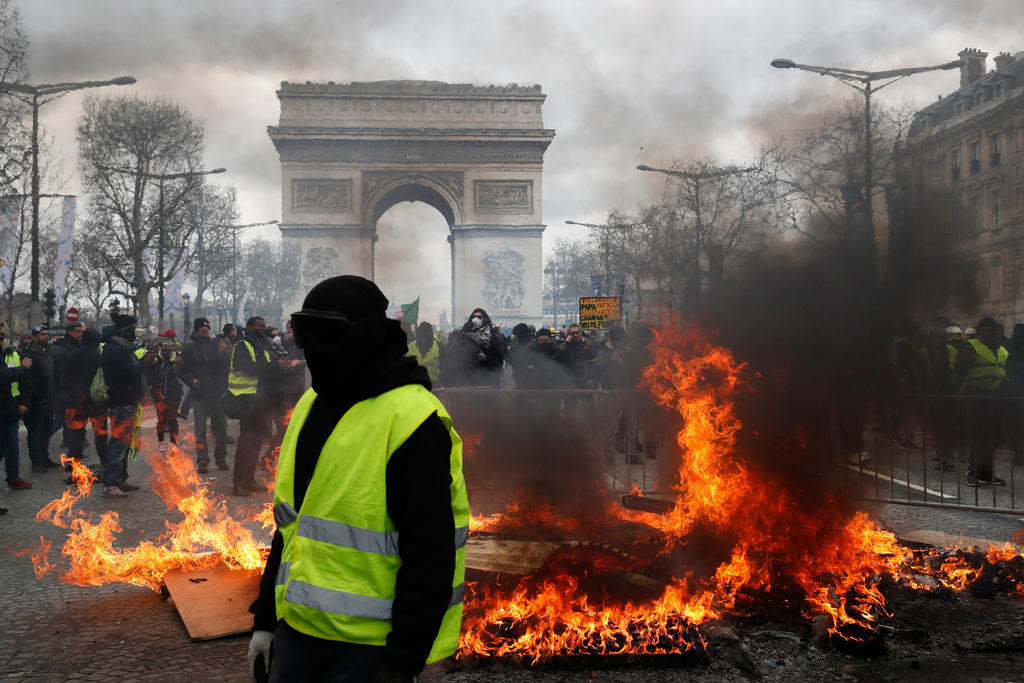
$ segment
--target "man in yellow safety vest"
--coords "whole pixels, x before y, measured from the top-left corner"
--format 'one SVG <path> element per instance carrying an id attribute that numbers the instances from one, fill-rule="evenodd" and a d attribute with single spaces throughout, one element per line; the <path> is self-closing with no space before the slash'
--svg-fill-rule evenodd
<path id="1" fill-rule="evenodd" d="M 977 327 L 977 336 L 962 343 L 958 351 L 954 371 L 955 381 L 959 383 L 961 393 L 979 396 L 995 396 L 1003 393 L 1007 382 L 1005 367 L 1008 351 L 997 341 L 997 326 L 994 318 L 986 317 L 980 320 Z M 999 406 L 992 401 L 976 400 L 969 403 L 969 465 L 967 475 L 967 485 L 994 484 L 1005 485 L 1006 481 L 993 475 L 993 460 L 999 423 Z"/>
<path id="2" fill-rule="evenodd" d="M 433 334 L 433 329 L 429 322 L 421 322 L 416 330 L 414 343 L 410 345 L 408 355 L 416 359 L 427 371 L 433 387 L 438 388 L 441 371 L 440 364 L 440 347 Z"/>
<path id="3" fill-rule="evenodd" d="M 398 321 L 386 318 L 387 300 L 374 283 L 357 276 L 338 276 L 319 283 L 306 295 L 302 310 L 291 315 L 295 339 L 304 352 L 313 384 L 295 406 L 280 452 L 274 503 L 276 529 L 257 598 L 249 610 L 255 614 L 248 659 L 253 678 L 268 673 L 270 681 L 414 681 L 425 664 L 452 655 L 457 647 L 461 621 L 469 511 L 462 471 L 462 443 L 444 406 L 434 397 L 426 370 L 407 354 L 406 337 Z"/>

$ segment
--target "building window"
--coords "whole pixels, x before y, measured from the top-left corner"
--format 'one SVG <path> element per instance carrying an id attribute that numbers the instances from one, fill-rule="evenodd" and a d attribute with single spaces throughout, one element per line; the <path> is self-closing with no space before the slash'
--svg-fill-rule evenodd
<path id="1" fill-rule="evenodd" d="M 976 141 L 969 144 L 969 153 L 970 173 L 974 174 L 980 171 L 980 141 Z"/>
<path id="2" fill-rule="evenodd" d="M 923 165 L 918 164 L 914 169 L 915 181 L 916 189 L 919 191 L 923 191 L 924 187 L 924 169 Z"/>
<path id="3" fill-rule="evenodd" d="M 1002 218 L 1001 209 L 1002 198 L 1000 189 L 993 189 L 990 193 L 990 210 L 991 222 L 990 227 L 993 229 L 997 229 L 1000 227 Z"/>
<path id="4" fill-rule="evenodd" d="M 950 157 L 951 177 L 953 181 L 959 180 L 961 174 L 960 169 L 960 149 L 954 149 L 950 151 Z"/>
<path id="5" fill-rule="evenodd" d="M 1002 137 L 1000 133 L 996 133 L 989 136 L 990 156 L 990 165 L 993 167 L 999 166 L 1001 161 L 1001 157 Z"/>
<path id="6" fill-rule="evenodd" d="M 1002 83 L 1001 82 L 995 84 L 993 93 L 995 98 L 996 97 L 1000 97 L 1002 94 Z"/>
<path id="7" fill-rule="evenodd" d="M 1016 285 L 1017 297 L 1024 297 L 1024 266 L 1017 266 L 1016 273 Z"/>
<path id="8" fill-rule="evenodd" d="M 979 228 L 980 208 L 980 195 L 972 195 L 967 199 L 966 222 L 967 230 L 968 234 L 976 234 Z"/>
<path id="9" fill-rule="evenodd" d="M 962 99 L 956 102 L 955 109 L 955 113 L 958 115 L 963 113 L 964 109 L 964 103 Z"/>

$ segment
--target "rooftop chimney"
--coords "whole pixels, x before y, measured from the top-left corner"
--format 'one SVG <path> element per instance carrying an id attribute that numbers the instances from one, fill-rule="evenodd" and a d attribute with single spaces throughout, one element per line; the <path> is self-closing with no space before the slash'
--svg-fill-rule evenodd
<path id="1" fill-rule="evenodd" d="M 960 76 L 960 88 L 979 79 L 986 73 L 986 61 L 988 54 L 977 49 L 966 48 L 957 55 L 961 59 Z"/>
<path id="2" fill-rule="evenodd" d="M 997 73 L 1007 75 L 1013 74 L 1013 65 L 1015 61 L 1014 57 L 1009 52 L 1002 52 L 997 55 L 994 60 Z"/>

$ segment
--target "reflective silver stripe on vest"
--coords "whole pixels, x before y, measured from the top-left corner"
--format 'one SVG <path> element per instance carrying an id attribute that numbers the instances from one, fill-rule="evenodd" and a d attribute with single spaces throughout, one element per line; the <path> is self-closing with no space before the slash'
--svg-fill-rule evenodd
<path id="1" fill-rule="evenodd" d="M 463 602 L 464 600 L 464 584 L 460 584 L 457 586 L 453 587 L 451 598 L 447 607 L 450 608 Z"/>
<path id="2" fill-rule="evenodd" d="M 291 562 L 282 562 L 279 567 L 275 581 L 276 585 L 283 585 L 287 583 Z"/>
<path id="3" fill-rule="evenodd" d="M 382 532 L 361 528 L 341 522 L 316 517 L 304 516 L 299 520 L 297 535 L 308 539 L 381 555 L 399 555 L 399 532 Z M 468 539 L 469 527 L 455 528 L 454 541 L 456 549 L 465 547 Z M 294 510 L 289 506 L 283 509 L 284 504 L 279 504 L 275 509 L 275 519 L 281 527 L 282 521 L 279 517 L 278 508 L 282 508 L 281 516 L 294 514 Z M 288 516 L 285 523 L 290 523 L 295 517 Z"/>
<path id="4" fill-rule="evenodd" d="M 298 517 L 297 511 L 287 502 L 281 502 L 274 506 L 273 510 L 275 521 L 278 527 L 285 526 L 295 521 Z"/>
<path id="5" fill-rule="evenodd" d="M 344 591 L 329 589 L 298 581 L 293 581 L 288 584 L 285 596 L 286 601 L 323 612 L 347 615 L 347 616 L 383 620 L 391 620 L 393 599 L 368 597 Z M 446 609 L 462 603 L 464 599 L 464 583 L 452 588 L 451 598 Z"/>
<path id="6" fill-rule="evenodd" d="M 299 521 L 297 532 L 298 536 L 338 546 L 350 548 L 365 552 L 386 555 L 398 555 L 398 532 L 381 532 L 362 528 L 336 521 L 303 515 Z"/>
<path id="7" fill-rule="evenodd" d="M 286 601 L 301 605 L 319 611 L 350 616 L 382 620 L 390 620 L 393 600 L 388 599 L 369 597 L 343 591 L 329 589 L 294 580 L 288 584 L 285 596 Z"/>

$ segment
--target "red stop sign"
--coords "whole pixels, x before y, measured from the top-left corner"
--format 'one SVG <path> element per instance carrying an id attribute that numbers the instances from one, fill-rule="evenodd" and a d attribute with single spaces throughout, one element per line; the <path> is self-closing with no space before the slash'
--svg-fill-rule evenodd
<path id="1" fill-rule="evenodd" d="M 79 321 L 79 310 L 73 307 L 66 310 L 65 319 L 70 323 L 75 323 Z"/>

